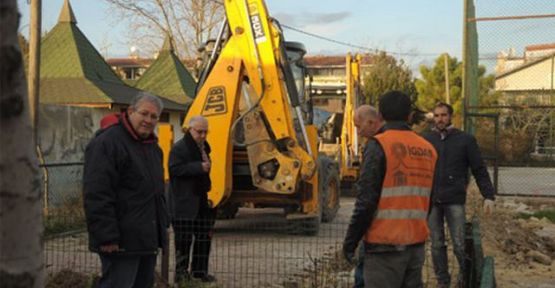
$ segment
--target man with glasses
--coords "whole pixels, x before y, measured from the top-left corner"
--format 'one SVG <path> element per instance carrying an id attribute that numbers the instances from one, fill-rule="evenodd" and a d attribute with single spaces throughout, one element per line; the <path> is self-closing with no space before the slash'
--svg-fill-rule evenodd
<path id="1" fill-rule="evenodd" d="M 99 254 L 102 267 L 102 275 L 98 287 L 153 287 L 157 251 L 166 241 L 166 230 L 169 225 L 164 197 L 164 187 L 162 159 L 162 152 L 158 145 L 154 131 L 163 108 L 161 100 L 153 95 L 141 93 L 132 102 L 126 112 L 121 114 L 118 120 L 113 119 L 100 130 L 86 147 L 83 182 L 84 205 L 89 236 L 89 249 Z"/>
<path id="2" fill-rule="evenodd" d="M 353 122 L 357 130 L 357 134 L 361 139 L 361 143 L 365 143 L 377 134 L 383 126 L 383 121 L 377 109 L 369 105 L 361 105 L 356 110 L 353 118 Z M 354 288 L 364 288 L 364 280 L 363 276 L 364 270 L 364 259 L 365 249 L 363 241 L 359 245 L 359 249 L 357 263 L 355 270 L 355 279 Z"/>
<path id="3" fill-rule="evenodd" d="M 211 188 L 211 181 L 209 175 L 211 167 L 210 148 L 206 140 L 208 129 L 208 121 L 202 116 L 195 116 L 190 119 L 188 128 L 184 130 L 184 135 L 182 139 L 175 143 L 170 153 L 169 166 L 171 189 L 170 198 L 173 214 L 173 225 L 175 236 L 176 260 L 176 282 L 178 283 L 191 277 L 199 279 L 204 282 L 214 282 L 216 278 L 208 274 L 208 266 L 213 226 L 215 222 L 216 212 L 209 203 L 207 195 Z M 192 253 L 191 265 L 189 265 L 189 257 Z"/>

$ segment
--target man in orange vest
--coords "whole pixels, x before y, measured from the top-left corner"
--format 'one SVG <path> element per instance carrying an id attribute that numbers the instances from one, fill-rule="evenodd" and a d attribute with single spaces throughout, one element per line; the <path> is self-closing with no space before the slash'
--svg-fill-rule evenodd
<path id="1" fill-rule="evenodd" d="M 380 96 L 379 109 L 381 116 L 386 123 L 374 137 L 370 139 L 365 147 L 360 176 L 356 185 L 357 197 L 353 213 L 343 245 L 343 251 L 347 260 L 352 262 L 358 241 L 362 238 L 365 246 L 364 267 L 364 279 L 365 287 L 423 287 L 421 272 L 425 257 L 424 252 L 424 245 L 429 233 L 427 222 L 431 191 L 437 154 L 433 146 L 410 129 L 407 123 L 410 117 L 412 107 L 410 99 L 405 93 L 393 91 Z"/>

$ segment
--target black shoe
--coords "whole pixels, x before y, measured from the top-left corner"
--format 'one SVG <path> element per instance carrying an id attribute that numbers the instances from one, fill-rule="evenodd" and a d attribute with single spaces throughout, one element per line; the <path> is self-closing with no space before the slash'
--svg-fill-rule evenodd
<path id="1" fill-rule="evenodd" d="M 191 275 L 187 272 L 183 273 L 176 273 L 175 279 L 175 283 L 179 283 L 192 280 L 191 279 Z"/>

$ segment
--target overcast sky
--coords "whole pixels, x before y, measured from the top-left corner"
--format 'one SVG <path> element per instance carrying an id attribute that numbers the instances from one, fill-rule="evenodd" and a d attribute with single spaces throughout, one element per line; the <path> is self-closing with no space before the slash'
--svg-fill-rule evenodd
<path id="1" fill-rule="evenodd" d="M 460 58 L 462 47 L 462 36 L 463 0 L 393 0 L 385 1 L 363 0 L 267 0 L 269 13 L 283 24 L 326 37 L 374 49 L 385 50 L 392 53 L 408 53 L 415 56 L 403 56 L 401 57 L 414 68 L 423 63 L 429 63 L 440 54 L 446 52 Z M 479 22 L 480 44 L 480 55 L 491 57 L 502 49 L 515 48 L 517 53 L 521 53 L 526 45 L 546 43 L 555 43 L 555 17 L 537 20 Z M 125 36 L 128 25 L 125 21 L 114 21 L 110 16 L 108 4 L 101 0 L 72 0 L 71 3 L 80 28 L 97 49 L 105 47 L 109 57 L 127 57 L 131 45 L 127 43 Z M 555 0 L 476 0 L 477 17 L 510 16 L 536 14 L 555 14 Z M 347 47 L 311 37 L 286 29 L 286 40 L 303 42 L 311 54 L 328 54 L 341 55 L 347 52 L 359 52 L 356 48 Z M 45 0 L 43 4 L 43 30 L 50 30 L 56 23 L 64 0 Z M 26 0 L 18 0 L 22 16 L 20 30 L 27 36 L 29 7 Z"/>

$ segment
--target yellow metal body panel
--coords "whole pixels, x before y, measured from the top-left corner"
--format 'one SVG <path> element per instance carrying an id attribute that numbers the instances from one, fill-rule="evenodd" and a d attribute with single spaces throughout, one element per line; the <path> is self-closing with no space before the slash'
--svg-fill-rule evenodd
<path id="1" fill-rule="evenodd" d="M 361 58 L 358 53 L 354 57 L 349 53 L 346 58 L 346 87 L 347 89 L 342 131 L 341 140 L 340 179 L 343 180 L 354 180 L 358 178 L 360 157 L 359 145 L 357 132 L 353 120 L 355 111 L 358 106 L 358 102 L 360 94 L 361 85 L 360 66 Z"/>
<path id="2" fill-rule="evenodd" d="M 229 196 L 231 192 L 232 178 L 231 168 L 232 166 L 232 151 L 233 145 L 231 132 L 232 124 L 236 117 L 239 100 L 237 96 L 240 92 L 240 76 L 242 68 L 240 55 L 237 55 L 239 51 L 231 49 L 225 49 L 216 63 L 211 73 L 219 77 L 208 77 L 202 88 L 200 89 L 187 114 L 184 125 L 189 123 L 190 118 L 196 115 L 203 115 L 208 119 L 209 125 L 209 132 L 207 136 L 207 141 L 211 147 L 211 155 L 212 163 L 210 175 L 212 183 L 212 188 L 208 195 L 210 200 L 216 205 Z M 231 39 L 227 45 L 230 47 L 237 47 L 236 39 Z"/>
<path id="3" fill-rule="evenodd" d="M 320 186 L 318 172 L 313 173 L 315 174 L 307 181 L 311 184 L 312 193 L 310 194 L 314 197 L 303 197 L 302 204 L 302 211 L 307 214 L 314 214 L 319 213 L 320 209 L 319 208 L 320 203 L 319 200 L 319 184 Z M 318 145 L 318 131 L 316 126 L 312 125 L 307 125 L 306 129 L 307 131 L 310 146 L 312 151 L 317 151 Z M 316 155 L 314 155 L 313 161 L 316 162 L 317 160 Z"/>
<path id="4" fill-rule="evenodd" d="M 230 197 L 232 189 L 233 133 L 234 123 L 239 117 L 243 117 L 245 142 L 254 185 L 264 191 L 279 194 L 290 194 L 296 192 L 300 181 L 309 179 L 314 176 L 316 169 L 315 161 L 307 152 L 299 146 L 293 126 L 293 119 L 283 75 L 279 67 L 282 55 L 280 51 L 281 33 L 269 20 L 266 7 L 262 0 L 225 0 L 225 9 L 231 35 L 223 47 L 213 67 L 198 92 L 190 108 L 184 123 L 188 123 L 190 118 L 196 115 L 203 115 L 208 119 L 210 132 L 206 138 L 212 148 L 211 157 L 213 162 L 210 174 L 213 189 L 207 194 L 215 207 Z M 257 167 L 272 158 L 279 162 L 279 170 L 276 177 L 272 180 L 259 177 Z M 247 85 L 249 93 L 248 98 L 259 104 L 248 113 L 241 116 L 240 103 L 243 95 L 242 86 Z M 275 144 L 278 142 L 287 143 L 287 152 L 279 151 Z M 271 131 L 266 131 L 262 117 L 270 127 Z M 270 139 L 273 134 L 276 139 Z"/>
<path id="5" fill-rule="evenodd" d="M 173 144 L 174 140 L 173 125 L 166 123 L 160 123 L 158 126 L 158 144 L 161 149 L 163 153 L 164 180 L 167 182 L 169 181 L 169 172 L 168 168 L 169 154 Z"/>

